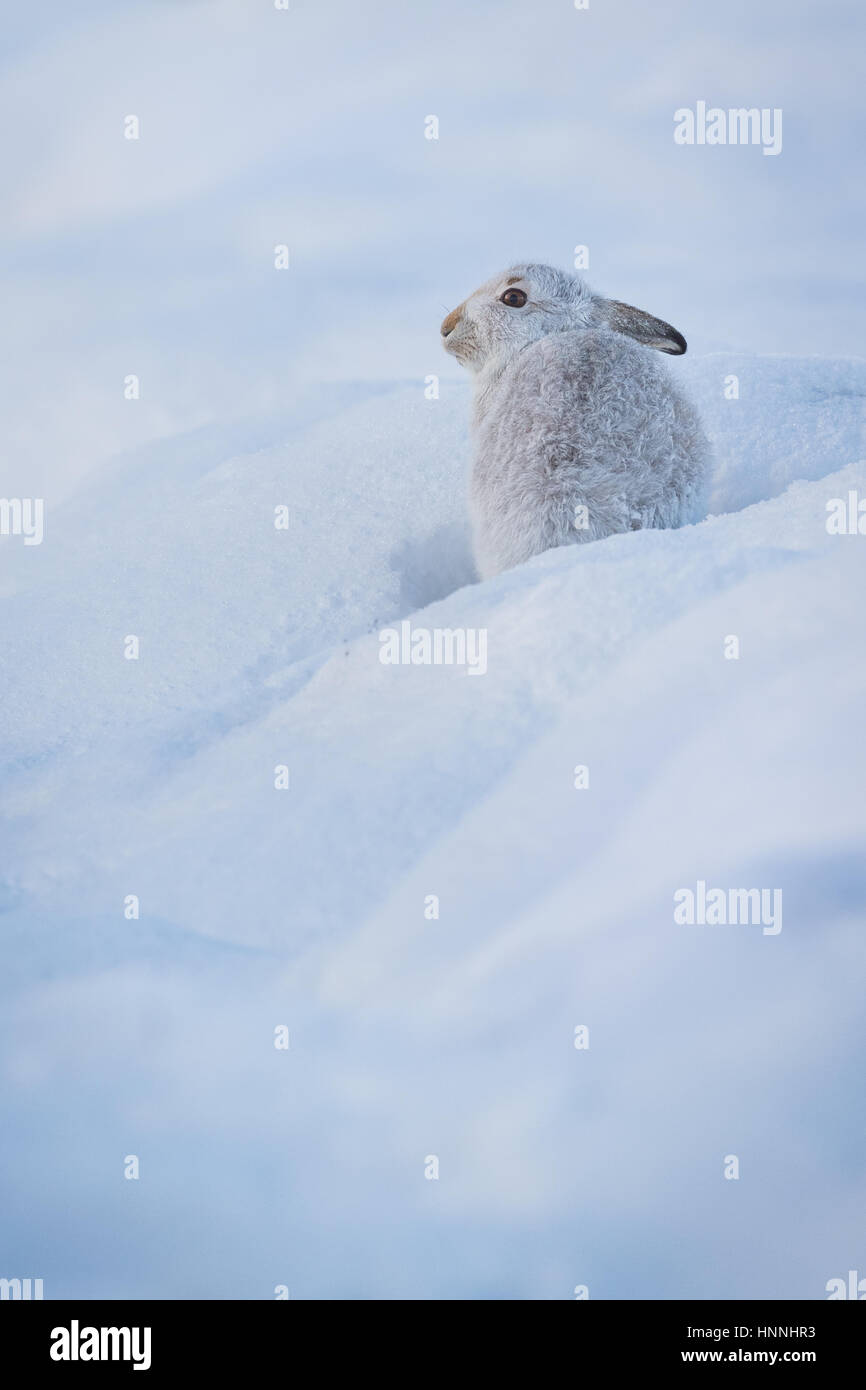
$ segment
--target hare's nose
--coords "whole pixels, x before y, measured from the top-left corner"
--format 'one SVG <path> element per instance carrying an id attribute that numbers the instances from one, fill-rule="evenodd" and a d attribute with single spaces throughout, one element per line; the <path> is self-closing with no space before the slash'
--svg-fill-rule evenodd
<path id="1" fill-rule="evenodd" d="M 441 328 L 441 335 L 446 338 L 456 327 L 460 320 L 462 307 L 462 306 L 449 313 L 442 323 Z"/>

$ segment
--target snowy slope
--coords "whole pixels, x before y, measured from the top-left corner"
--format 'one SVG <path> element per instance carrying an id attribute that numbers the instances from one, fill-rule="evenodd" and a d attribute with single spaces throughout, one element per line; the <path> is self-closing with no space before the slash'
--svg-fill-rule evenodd
<path id="1" fill-rule="evenodd" d="M 2 1262 L 46 1278 L 46 1294 L 269 1297 L 281 1282 L 297 1297 L 568 1297 L 583 1282 L 595 1297 L 822 1296 L 826 1280 L 864 1260 L 853 1216 L 862 1200 L 862 1138 L 853 1115 L 863 953 L 856 926 L 863 899 L 863 537 L 827 534 L 826 501 L 866 487 L 866 363 L 724 355 L 681 363 L 714 438 L 718 461 L 710 519 L 677 532 L 645 532 L 551 553 L 484 585 L 474 584 L 464 516 L 466 390 L 447 381 L 433 402 L 415 384 L 381 395 L 330 387 L 284 418 L 162 443 L 121 461 L 48 519 L 41 548 L 4 540 L 5 724 L 1 802 L 5 834 L 2 1104 L 14 1121 L 1 1160 L 7 1203 Z M 410 614 L 416 626 L 487 629 L 488 673 L 380 663 L 378 630 Z M 783 890 L 784 929 L 683 927 L 673 922 L 673 893 L 698 882 Z M 122 1180 L 127 1153 L 140 1155 L 141 1181 Z M 722 1179 L 727 1154 L 740 1157 L 740 1181 Z M 290 1027 L 291 1050 L 274 1050 L 274 1027 Z M 140 637 L 140 660 L 123 659 L 126 634 Z M 274 790 L 274 766 L 289 766 L 290 790 Z M 124 919 L 125 895 L 139 895 L 141 919 Z M 576 1025 L 590 1027 L 590 1050 L 574 1050 Z M 429 1154 L 440 1157 L 439 1182 L 423 1178 Z M 575 765 L 589 766 L 590 787 L 574 789 Z M 287 531 L 272 524 L 278 505 L 290 508 Z M 740 660 L 724 658 L 728 636 L 739 637 Z"/>

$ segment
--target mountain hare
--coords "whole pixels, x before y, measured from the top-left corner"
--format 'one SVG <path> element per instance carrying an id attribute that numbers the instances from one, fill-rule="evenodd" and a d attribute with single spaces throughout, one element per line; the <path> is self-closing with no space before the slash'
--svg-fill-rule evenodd
<path id="1" fill-rule="evenodd" d="M 441 327 L 445 349 L 473 372 L 476 449 L 471 484 L 471 504 L 476 565 L 483 580 L 552 547 L 596 539 L 635 529 L 672 527 L 701 519 L 703 489 L 709 465 L 709 447 L 696 412 L 675 386 L 652 348 L 675 356 L 686 352 L 686 340 L 670 325 L 636 308 L 595 295 L 580 277 L 545 265 L 521 264 L 488 281 L 446 317 Z"/>

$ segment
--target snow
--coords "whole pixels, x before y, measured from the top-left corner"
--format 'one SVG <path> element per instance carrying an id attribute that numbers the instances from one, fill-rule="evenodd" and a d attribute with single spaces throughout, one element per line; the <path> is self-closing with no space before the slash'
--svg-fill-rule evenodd
<path id="1" fill-rule="evenodd" d="M 866 362 L 722 353 L 674 364 L 699 403 L 718 454 L 710 518 L 676 532 L 640 532 L 549 553 L 484 585 L 474 582 L 465 517 L 467 387 L 443 379 L 441 399 L 425 400 L 422 385 L 311 387 L 282 413 L 158 441 L 113 462 L 47 517 L 42 546 L 4 538 L 3 945 L 0 1101 L 4 1110 L 2 1272 L 44 1277 L 47 1297 L 268 1297 L 283 1283 L 294 1297 L 569 1298 L 580 1283 L 595 1297 L 823 1297 L 825 1282 L 862 1262 L 862 1116 L 856 1105 L 862 991 L 864 626 L 862 592 L 866 538 L 827 534 L 827 501 L 866 490 Z M 410 615 L 414 626 L 487 630 L 488 671 L 381 664 L 378 631 Z M 676 925 L 673 894 L 702 880 L 712 886 L 781 888 L 784 929 Z M 139 1155 L 140 1181 L 123 1180 L 125 1155 Z M 740 1180 L 724 1180 L 725 1156 L 738 1155 Z M 424 1180 L 427 1155 L 439 1156 L 439 1181 Z M 128 894 L 140 897 L 140 919 L 123 916 Z M 123 658 L 129 634 L 140 638 L 139 660 Z M 280 1024 L 290 1028 L 289 1051 L 273 1047 Z M 589 1050 L 573 1046 L 579 1024 L 590 1028 Z M 575 766 L 589 767 L 589 788 L 575 789 Z M 278 765 L 289 767 L 289 790 L 274 787 Z"/>

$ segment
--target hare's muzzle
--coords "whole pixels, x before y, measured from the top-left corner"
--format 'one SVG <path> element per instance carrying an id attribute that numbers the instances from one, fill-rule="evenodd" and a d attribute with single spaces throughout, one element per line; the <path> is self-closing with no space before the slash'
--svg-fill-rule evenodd
<path id="1" fill-rule="evenodd" d="M 441 327 L 441 334 L 443 338 L 447 338 L 454 330 L 460 321 L 462 313 L 462 305 L 450 312 L 443 321 Z"/>

